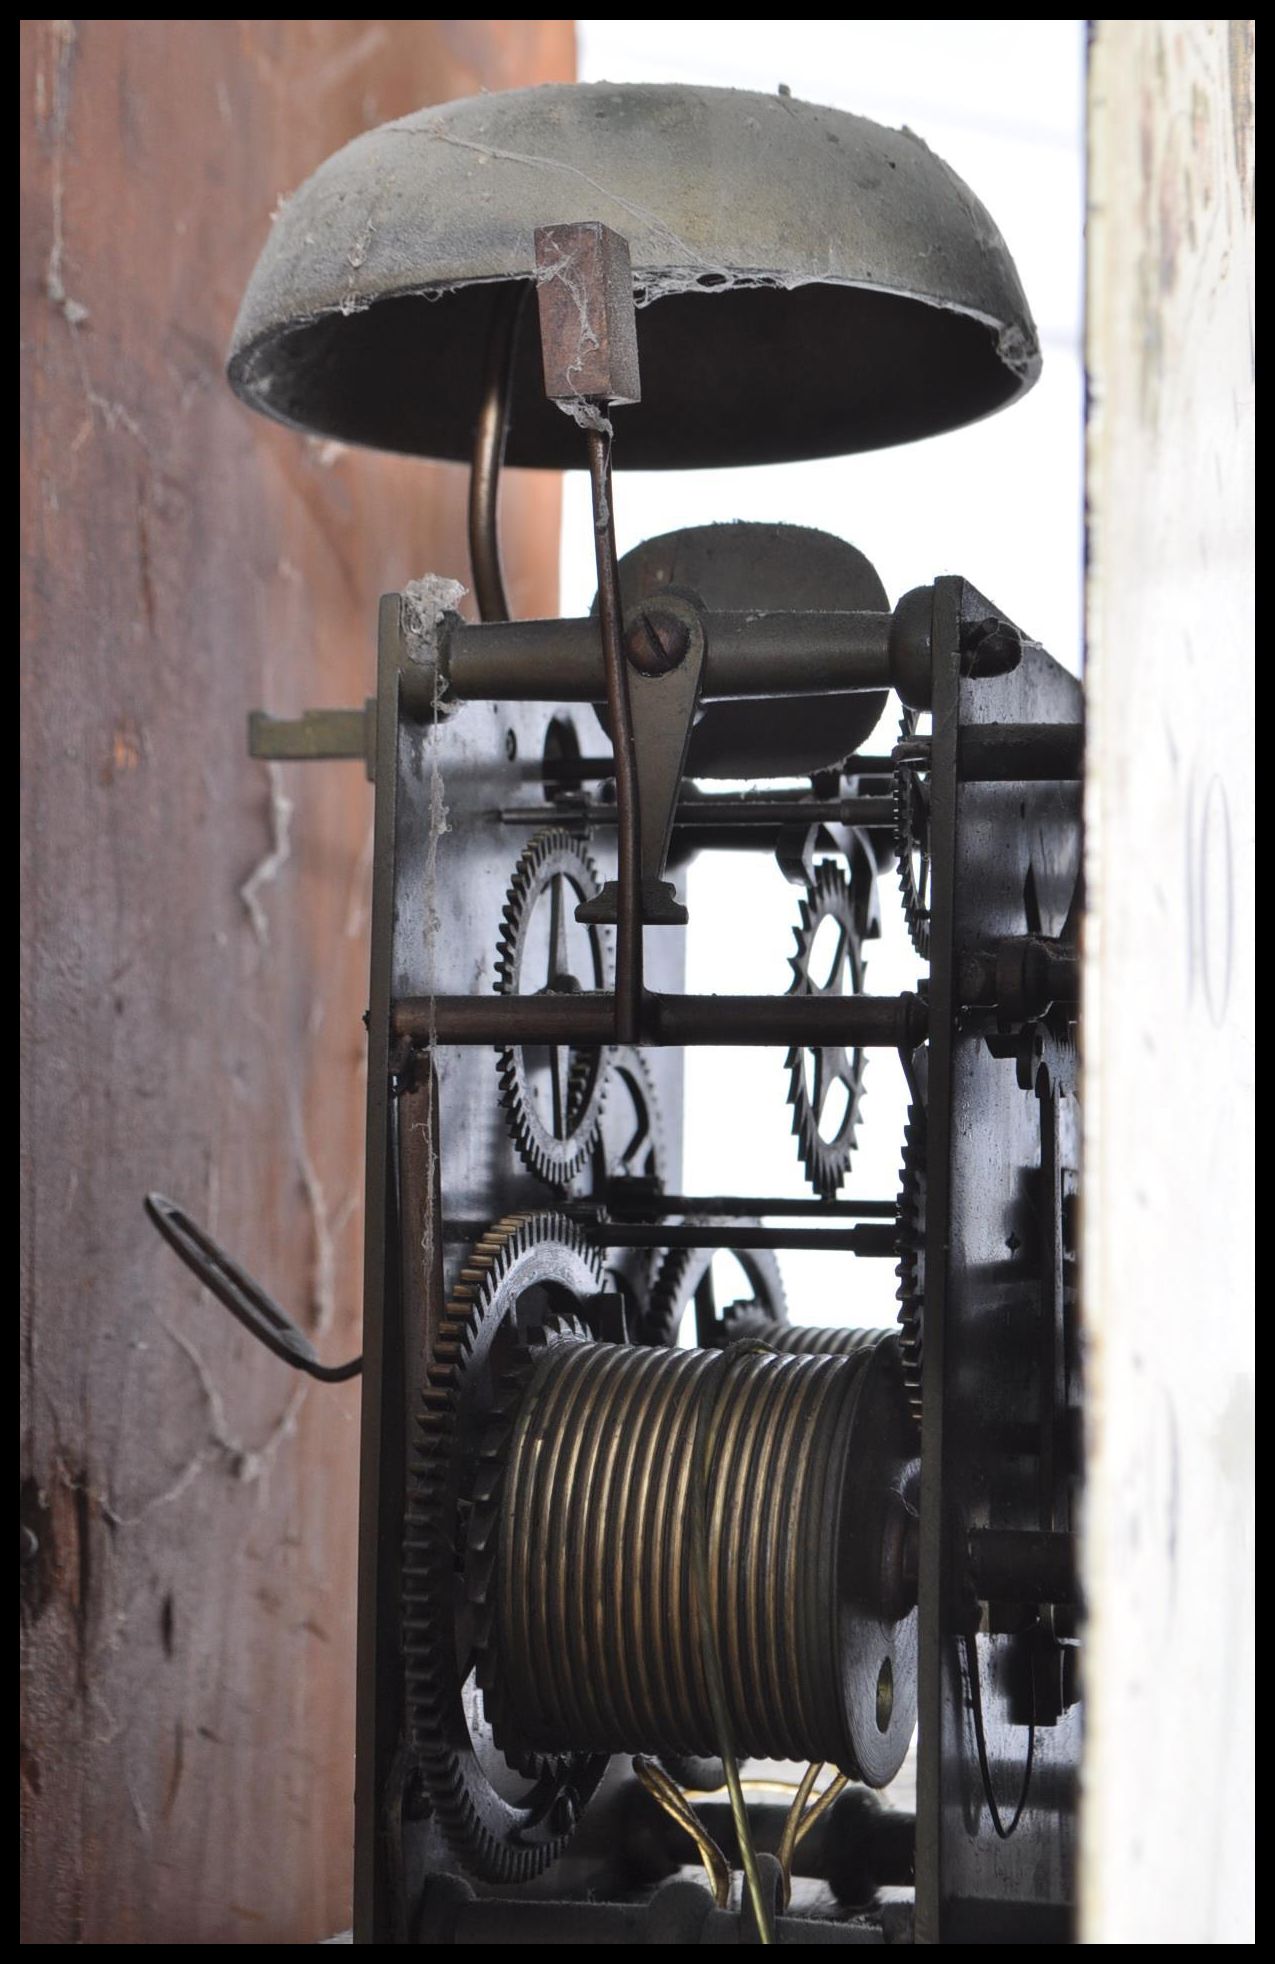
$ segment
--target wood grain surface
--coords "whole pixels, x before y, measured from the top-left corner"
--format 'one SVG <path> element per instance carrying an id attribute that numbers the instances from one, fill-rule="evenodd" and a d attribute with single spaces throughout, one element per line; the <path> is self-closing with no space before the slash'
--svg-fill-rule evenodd
<path id="1" fill-rule="evenodd" d="M 32 1942 L 311 1942 L 349 1923 L 358 1389 L 298 1382 L 201 1293 L 144 1221 L 141 1196 L 156 1187 L 190 1208 L 295 1312 L 329 1360 L 359 1348 L 363 1059 L 371 793 L 357 764 L 264 767 L 245 756 L 246 712 L 361 702 L 373 688 L 377 595 L 429 569 L 467 579 L 463 471 L 317 444 L 254 418 L 231 398 L 221 368 L 237 303 L 277 202 L 338 145 L 369 125 L 450 96 L 573 75 L 571 21 L 25 21 L 21 36 L 22 256 L 22 1514 L 39 1547 L 23 1567 L 23 1936 Z M 549 613 L 556 603 L 557 481 L 515 476 L 505 497 L 507 552 L 514 608 Z"/>
<path id="2" fill-rule="evenodd" d="M 1254 710 L 1254 44 L 1252 20 L 1101 20 L 1093 24 L 1089 92 L 1087 713 L 1088 717 L 1084 1271 L 1088 1353 L 1084 1805 L 1082 1819 L 1082 1939 L 1088 1943 L 1182 1945 L 1254 1941 L 1254 1310 L 1256 938 Z"/>

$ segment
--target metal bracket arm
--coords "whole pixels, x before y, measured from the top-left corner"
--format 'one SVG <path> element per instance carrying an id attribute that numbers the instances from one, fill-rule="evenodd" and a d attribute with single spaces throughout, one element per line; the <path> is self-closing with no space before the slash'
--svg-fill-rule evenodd
<path id="1" fill-rule="evenodd" d="M 337 759 L 362 759 L 369 781 L 374 779 L 376 740 L 376 699 L 369 699 L 361 709 L 331 708 L 305 711 L 299 718 L 278 718 L 258 709 L 251 712 L 248 721 L 248 750 L 250 757 L 270 761 L 307 761 Z"/>

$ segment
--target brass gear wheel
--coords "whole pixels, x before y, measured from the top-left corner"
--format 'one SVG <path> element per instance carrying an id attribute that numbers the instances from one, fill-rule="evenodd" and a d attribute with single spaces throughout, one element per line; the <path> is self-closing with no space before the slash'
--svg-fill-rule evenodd
<path id="1" fill-rule="evenodd" d="M 929 800 L 928 783 L 913 763 L 903 762 L 895 767 L 892 796 L 893 800 L 895 847 L 902 904 L 909 935 L 916 953 L 924 959 L 929 957 L 931 936 L 930 893 Z"/>
<path id="2" fill-rule="evenodd" d="M 850 1165 L 858 1129 L 866 1059 L 864 1051 L 847 1052 L 843 1046 L 791 1047 L 786 1056 L 794 1132 L 806 1177 L 823 1199 L 833 1198 Z M 876 888 L 867 852 L 855 860 L 855 886 L 832 861 L 821 861 L 803 895 L 790 965 L 794 976 L 790 994 L 858 993 L 863 987 L 864 962 L 862 942 L 870 923 Z M 819 930 L 828 919 L 836 923 L 838 938 L 831 966 L 822 982 L 813 979 L 810 964 Z M 830 1137 L 823 1131 L 830 1094 L 839 1083 L 845 1091 L 845 1107 Z M 866 908 L 855 889 L 862 882 L 868 887 Z"/>
<path id="3" fill-rule="evenodd" d="M 901 1362 L 909 1402 L 916 1424 L 920 1425 L 922 1406 L 923 1328 L 925 1290 L 927 1157 L 925 1113 L 915 1104 L 910 1107 L 905 1127 L 899 1192 L 896 1207 L 896 1239 Z"/>
<path id="4" fill-rule="evenodd" d="M 645 1055 L 638 1046 L 612 1046 L 610 1052 L 608 1101 L 599 1138 L 595 1185 L 619 1178 L 653 1182 L 658 1189 L 664 1183 L 667 1161 L 666 1138 L 654 1077 Z M 630 1112 L 617 1097 L 614 1111 L 609 1094 L 622 1086 L 629 1096 Z"/>
<path id="5" fill-rule="evenodd" d="M 907 750 L 916 748 L 922 713 L 905 709 L 900 726 L 900 747 L 896 755 L 892 785 L 894 842 L 901 899 L 907 929 L 915 951 L 923 959 L 928 960 L 931 942 L 930 886 L 931 864 L 929 832 L 929 772 Z"/>
<path id="6" fill-rule="evenodd" d="M 638 1336 L 644 1344 L 667 1347 L 676 1344 L 680 1325 L 688 1304 L 706 1282 L 716 1253 L 730 1253 L 742 1269 L 753 1292 L 752 1297 L 729 1305 L 719 1313 L 723 1322 L 749 1311 L 770 1326 L 787 1323 L 787 1304 L 779 1265 L 773 1251 L 731 1248 L 729 1236 L 732 1225 L 758 1226 L 757 1221 L 721 1221 L 704 1224 L 721 1228 L 721 1248 L 676 1248 L 669 1251 L 660 1266 Z"/>
<path id="7" fill-rule="evenodd" d="M 500 1429 L 509 1369 L 520 1337 L 560 1316 L 570 1319 L 602 1286 L 601 1264 L 573 1224 L 557 1215 L 515 1214 L 492 1226 L 472 1250 L 443 1313 L 421 1397 L 410 1455 L 403 1572 L 407 1731 L 421 1776 L 448 1844 L 469 1873 L 493 1883 L 521 1883 L 540 1873 L 561 1852 L 607 1763 L 595 1755 L 546 1760 L 523 1772 L 496 1750 L 485 1715 L 476 1667 L 482 1649 L 481 1548 L 470 1544 L 474 1528 L 481 1534 L 485 1442 Z"/>
<path id="8" fill-rule="evenodd" d="M 507 995 L 604 989 L 609 986 L 607 941 L 601 928 L 574 923 L 575 902 L 593 898 L 602 888 L 597 868 L 579 841 L 563 829 L 549 829 L 531 838 L 517 862 L 505 902 L 496 958 L 496 992 Z M 514 1145 L 527 1170 L 549 1186 L 566 1188 L 585 1164 L 596 1144 L 606 1086 L 608 1051 L 604 1048 L 572 1050 L 557 1046 L 510 1045 L 498 1050 L 499 1094 Z M 533 923 L 544 902 L 548 908 L 545 973 L 529 986 L 528 973 Z M 577 977 L 571 965 L 583 952 L 588 973 Z"/>

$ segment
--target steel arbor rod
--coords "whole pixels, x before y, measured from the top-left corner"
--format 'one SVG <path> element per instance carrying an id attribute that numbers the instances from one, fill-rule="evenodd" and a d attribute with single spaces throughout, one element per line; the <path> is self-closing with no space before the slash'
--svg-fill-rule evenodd
<path id="1" fill-rule="evenodd" d="M 918 996 L 696 996 L 646 993 L 641 999 L 636 1042 L 657 1046 L 685 1047 L 787 1046 L 914 1049 L 927 1038 L 928 1018 L 924 1002 Z M 616 1039 L 615 997 L 606 992 L 522 996 L 447 996 L 399 999 L 392 1009 L 392 1031 L 397 1040 L 424 1047 L 431 1042 L 505 1045 L 510 1043 L 604 1045 Z"/>
<path id="2" fill-rule="evenodd" d="M 780 1228 L 706 1223 L 701 1225 L 637 1224 L 607 1221 L 589 1225 L 588 1232 L 607 1247 L 754 1250 L 815 1250 L 846 1252 L 861 1256 L 893 1258 L 898 1252 L 894 1225 L 874 1222 L 836 1229 Z"/>
<path id="3" fill-rule="evenodd" d="M 892 616 L 874 613 L 752 612 L 706 612 L 703 617 L 708 640 L 702 700 L 768 699 L 776 695 L 874 692 L 894 685 L 889 643 Z M 588 618 L 474 625 L 457 620 L 447 623 L 443 646 L 447 693 L 452 700 L 602 701 L 607 693 L 606 664 L 599 654 L 598 621 Z M 607 439 L 589 431 L 591 477 L 597 478 L 604 466 L 595 449 Z"/>
<path id="4" fill-rule="evenodd" d="M 822 1201 L 815 1197 L 731 1196 L 628 1193 L 621 1182 L 608 1186 L 603 1196 L 608 1212 L 615 1216 L 631 1215 L 640 1220 L 681 1216 L 723 1218 L 809 1217 L 847 1219 L 894 1220 L 898 1206 L 894 1200 Z"/>
<path id="5" fill-rule="evenodd" d="M 839 799 L 807 799 L 769 800 L 710 798 L 680 802 L 675 809 L 675 826 L 688 828 L 735 827 L 827 823 L 873 830 L 892 830 L 894 822 L 893 801 L 889 796 Z M 559 822 L 574 820 L 597 826 L 616 826 L 617 806 L 587 800 L 578 806 L 565 806 Z M 559 821 L 559 813 L 544 805 L 511 806 L 501 809 L 501 823 L 544 826 L 547 816 Z"/>

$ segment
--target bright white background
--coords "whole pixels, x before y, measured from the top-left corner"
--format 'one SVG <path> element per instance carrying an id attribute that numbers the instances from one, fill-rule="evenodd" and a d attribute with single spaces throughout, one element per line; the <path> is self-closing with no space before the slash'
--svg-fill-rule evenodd
<path id="1" fill-rule="evenodd" d="M 749 517 L 825 527 L 867 552 L 893 599 L 947 571 L 965 574 L 1073 670 L 1080 663 L 1083 383 L 1081 356 L 1084 23 L 1080 21 L 580 21 L 578 25 L 581 80 L 686 81 L 770 91 L 783 82 L 794 94 L 915 130 L 969 183 L 1004 233 L 1036 320 L 1044 354 L 1043 377 L 1026 400 L 986 422 L 930 441 L 853 458 L 744 470 L 625 474 L 618 446 L 616 506 L 620 550 L 676 527 Z M 684 1173 L 688 1191 L 803 1192 L 789 1125 L 781 1053 L 698 1050 L 688 1053 Z M 786 989 L 798 894 L 761 855 L 701 855 L 689 876 L 688 988 L 698 992 L 775 992 Z M 893 1321 L 895 1278 L 890 1262 L 789 1254 L 782 1258 L 792 1314 L 803 1322 L 882 1323 Z M 869 1063 L 862 1138 L 843 1196 L 893 1197 L 906 1103 L 899 1066 L 880 1052 Z M 587 481 L 577 472 L 566 479 L 562 558 L 562 612 L 587 612 L 594 586 Z M 866 986 L 875 994 L 913 986 L 918 974 L 890 875 L 883 883 L 883 937 L 870 950 Z M 896 726 L 891 717 L 871 748 L 890 747 Z"/>

